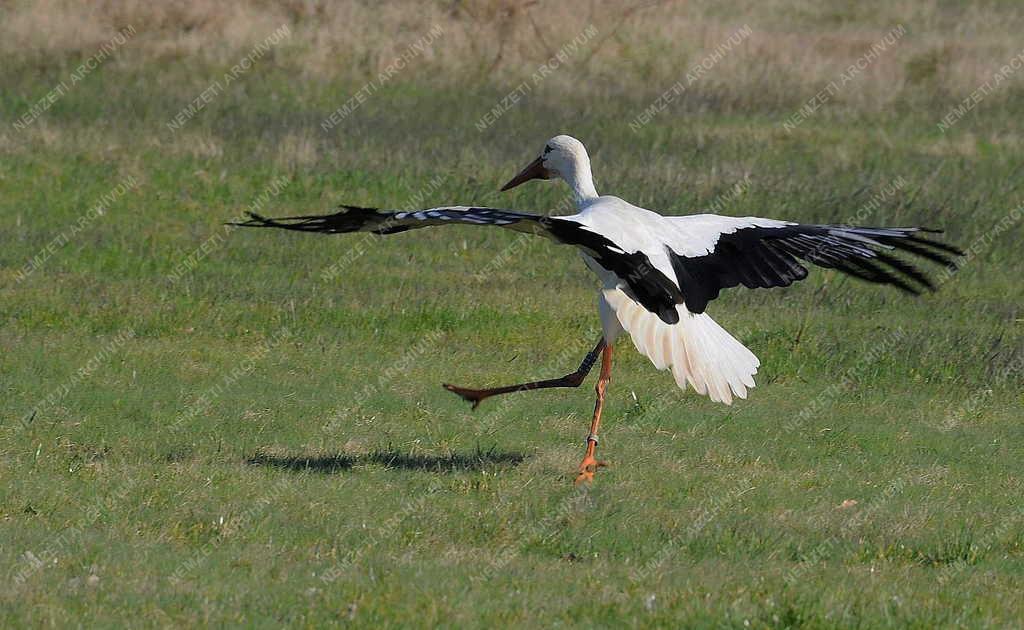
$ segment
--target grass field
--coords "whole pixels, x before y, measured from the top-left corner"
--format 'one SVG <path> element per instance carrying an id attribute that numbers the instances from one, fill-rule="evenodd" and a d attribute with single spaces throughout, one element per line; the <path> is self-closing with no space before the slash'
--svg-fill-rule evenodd
<path id="1" fill-rule="evenodd" d="M 113 0 L 91 10 L 63 2 L 0 4 L 0 375 L 0 627 L 412 626 L 859 627 L 1008 627 L 1024 625 L 1024 423 L 1024 264 L 1022 260 L 1024 72 L 1018 72 L 1023 12 L 1012 2 L 817 3 L 775 0 L 752 9 L 729 3 L 667 3 L 624 15 L 615 5 L 518 5 L 488 2 L 385 5 L 256 2 L 234 12 L 201 2 L 159 9 Z M 708 311 L 762 359 L 751 398 L 728 408 L 683 391 L 621 339 L 598 453 L 611 463 L 588 488 L 571 485 L 593 404 L 591 386 L 489 399 L 475 413 L 439 384 L 500 385 L 572 371 L 598 336 L 595 284 L 574 250 L 500 231 L 457 227 L 376 239 L 233 230 L 222 225 L 248 208 L 272 215 L 324 213 L 338 203 L 401 208 L 467 202 L 539 212 L 565 208 L 566 187 L 536 183 L 500 195 L 496 190 L 557 133 L 571 133 L 590 148 L 599 190 L 666 213 L 716 212 L 807 221 L 939 226 L 969 253 L 956 271 L 934 270 L 941 290 L 917 299 L 821 271 L 783 291 L 728 290 Z M 839 87 L 842 73 L 900 24 L 905 30 Z M 538 68 L 562 49 L 567 59 L 538 81 Z M 955 113 L 988 80 L 983 97 Z M 714 51 L 742 28 L 737 45 Z"/>

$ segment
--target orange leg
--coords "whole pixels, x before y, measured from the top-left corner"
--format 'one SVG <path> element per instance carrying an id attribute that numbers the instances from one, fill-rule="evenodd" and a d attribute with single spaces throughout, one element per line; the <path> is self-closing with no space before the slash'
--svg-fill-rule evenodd
<path id="1" fill-rule="evenodd" d="M 607 385 L 610 380 L 612 357 L 612 346 L 605 345 L 603 350 L 601 372 L 595 388 L 596 392 L 596 403 L 590 431 L 586 441 L 586 449 L 585 456 L 580 464 L 575 482 L 577 485 L 585 481 L 589 482 L 593 480 L 594 474 L 598 468 L 607 466 L 606 462 L 597 460 L 594 456 L 598 439 L 597 435 L 601 418 Z"/>
<path id="2" fill-rule="evenodd" d="M 560 378 L 529 382 L 520 384 L 479 390 L 460 387 L 444 383 L 444 388 L 458 395 L 468 402 L 471 402 L 473 410 L 486 398 L 497 395 L 539 389 L 563 387 L 578 387 L 589 373 L 599 354 L 606 347 L 603 337 L 591 352 L 584 359 L 577 370 Z"/>

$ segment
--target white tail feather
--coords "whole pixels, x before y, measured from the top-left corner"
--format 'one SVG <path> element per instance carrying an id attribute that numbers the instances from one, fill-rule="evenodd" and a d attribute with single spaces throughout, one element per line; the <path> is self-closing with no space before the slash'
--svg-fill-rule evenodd
<path id="1" fill-rule="evenodd" d="M 623 329 L 629 333 L 638 351 L 649 358 L 658 370 L 670 369 L 678 386 L 685 390 L 687 381 L 697 393 L 708 396 L 714 401 L 732 404 L 733 395 L 746 399 L 747 389 L 755 386 L 753 377 L 760 364 L 756 356 L 720 326 L 707 313 L 691 314 L 682 304 L 677 307 L 680 317 L 679 323 L 672 325 L 666 324 L 655 314 L 649 312 L 619 289 L 603 290 L 605 300 L 614 311 Z"/>

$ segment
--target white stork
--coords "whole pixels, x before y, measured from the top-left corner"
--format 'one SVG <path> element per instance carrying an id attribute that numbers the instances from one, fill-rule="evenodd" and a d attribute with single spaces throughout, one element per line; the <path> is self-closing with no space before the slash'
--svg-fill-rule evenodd
<path id="1" fill-rule="evenodd" d="M 605 392 L 610 377 L 613 342 L 625 330 L 639 351 L 660 370 L 670 369 L 677 385 L 684 391 L 688 383 L 698 393 L 729 405 L 735 396 L 745 398 L 760 364 L 756 356 L 715 322 L 704 310 L 722 289 L 741 285 L 755 289 L 786 286 L 808 275 L 802 261 L 837 270 L 870 282 L 892 285 L 913 294 L 935 287 L 924 274 L 891 253 L 898 249 L 944 265 L 952 264 L 947 254 L 961 255 L 958 249 L 922 235 L 933 230 L 921 228 L 881 228 L 805 224 L 753 217 L 730 217 L 707 214 L 668 217 L 597 192 L 592 177 L 590 159 L 582 142 L 563 134 L 549 140 L 540 155 L 501 189 L 505 191 L 532 179 L 562 178 L 572 190 L 578 213 L 570 216 L 548 217 L 494 208 L 450 206 L 403 212 L 342 205 L 336 214 L 268 219 L 255 214 L 239 225 L 324 233 L 372 232 L 383 235 L 424 227 L 449 224 L 491 225 L 544 236 L 579 248 L 585 263 L 601 280 L 598 306 L 604 334 L 576 371 L 560 378 L 481 390 L 443 385 L 475 406 L 488 397 L 512 392 L 557 387 L 579 387 L 600 355 L 602 364 L 596 387 L 597 400 L 576 482 L 589 481 L 604 462 L 594 459 Z"/>

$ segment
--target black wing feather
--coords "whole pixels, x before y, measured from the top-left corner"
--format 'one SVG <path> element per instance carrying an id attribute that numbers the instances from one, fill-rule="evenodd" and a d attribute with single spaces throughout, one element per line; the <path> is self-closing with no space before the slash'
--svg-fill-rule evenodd
<path id="1" fill-rule="evenodd" d="M 369 232 L 382 235 L 393 234 L 411 229 L 448 224 L 492 225 L 549 237 L 561 243 L 577 246 L 594 258 L 596 262 L 622 279 L 640 304 L 670 325 L 679 321 L 676 305 L 683 303 L 682 294 L 674 282 L 655 268 L 643 252 L 627 253 L 606 237 L 587 230 L 578 222 L 558 217 L 549 217 L 492 208 L 470 207 L 450 207 L 413 211 L 391 211 L 345 205 L 335 214 L 316 216 L 301 216 L 272 219 L 249 212 L 250 219 L 231 226 L 273 228 L 305 232 L 334 234 L 357 232 Z"/>
<path id="2" fill-rule="evenodd" d="M 889 252 L 903 251 L 943 265 L 953 264 L 947 254 L 963 255 L 959 249 L 940 241 L 920 236 L 919 232 L 935 232 L 921 228 L 879 228 L 838 225 L 807 225 L 793 224 L 780 227 L 747 227 L 720 236 L 713 250 L 706 255 L 693 257 L 679 255 L 669 247 L 669 253 L 687 309 L 695 313 L 703 313 L 709 301 L 718 297 L 722 289 L 741 285 L 751 288 L 784 287 L 807 276 L 807 271 L 801 261 L 836 270 L 870 282 L 888 284 L 910 293 L 919 294 L 922 288 L 932 290 L 936 287 L 920 270 Z"/>

